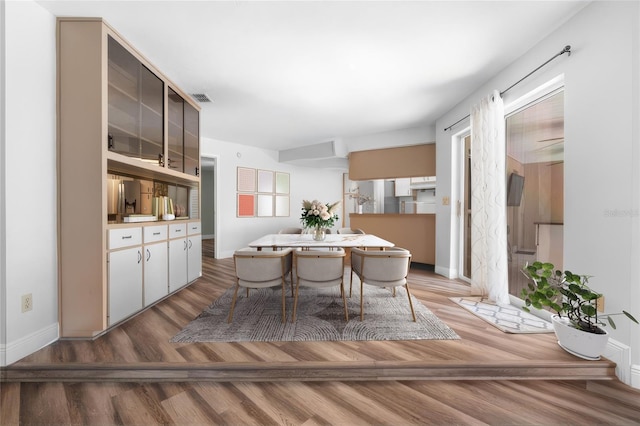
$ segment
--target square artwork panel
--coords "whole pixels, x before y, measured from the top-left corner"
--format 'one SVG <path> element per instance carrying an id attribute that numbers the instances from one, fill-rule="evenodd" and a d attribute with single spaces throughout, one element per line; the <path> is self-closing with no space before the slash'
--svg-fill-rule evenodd
<path id="1" fill-rule="evenodd" d="M 237 194 L 237 217 L 255 217 L 255 194 Z"/>

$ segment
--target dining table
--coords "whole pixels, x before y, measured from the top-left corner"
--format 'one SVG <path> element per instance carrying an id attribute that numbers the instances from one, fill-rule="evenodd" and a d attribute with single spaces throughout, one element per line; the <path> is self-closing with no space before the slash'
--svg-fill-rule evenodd
<path id="1" fill-rule="evenodd" d="M 257 248 L 259 250 L 266 248 L 276 249 L 285 247 L 302 248 L 335 248 L 339 247 L 344 248 L 363 247 L 369 249 L 383 249 L 392 247 L 396 244 L 371 234 L 326 234 L 324 240 L 319 241 L 313 239 L 313 234 L 267 234 L 249 243 L 249 247 Z"/>

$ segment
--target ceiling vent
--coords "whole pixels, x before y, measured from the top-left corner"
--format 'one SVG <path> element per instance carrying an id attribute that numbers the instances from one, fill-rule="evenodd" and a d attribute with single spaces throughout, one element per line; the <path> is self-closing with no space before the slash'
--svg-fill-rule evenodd
<path id="1" fill-rule="evenodd" d="M 207 94 L 201 93 L 194 93 L 190 95 L 194 98 L 194 99 L 200 103 L 208 103 L 212 102 L 212 101 Z"/>

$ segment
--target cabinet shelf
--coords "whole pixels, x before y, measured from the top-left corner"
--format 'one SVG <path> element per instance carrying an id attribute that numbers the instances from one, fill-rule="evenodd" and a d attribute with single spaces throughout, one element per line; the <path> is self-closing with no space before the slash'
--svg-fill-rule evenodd
<path id="1" fill-rule="evenodd" d="M 107 160 L 107 168 L 110 173 L 118 173 L 135 176 L 141 178 L 169 182 L 189 186 L 193 186 L 200 183 L 200 178 L 167 168 L 159 167 L 151 163 L 146 162 L 140 159 L 135 158 L 110 151 L 106 154 Z"/>

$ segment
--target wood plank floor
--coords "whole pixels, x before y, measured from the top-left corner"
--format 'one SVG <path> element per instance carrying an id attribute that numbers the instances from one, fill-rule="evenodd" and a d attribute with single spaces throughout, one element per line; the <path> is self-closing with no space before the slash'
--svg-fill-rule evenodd
<path id="1" fill-rule="evenodd" d="M 169 339 L 233 284 L 233 262 L 229 259 L 217 260 L 203 256 L 203 278 L 94 341 L 70 340 L 56 342 L 1 371 L 5 379 L 0 384 L 0 425 L 25 424 L 224 424 L 228 425 L 271 424 L 309 425 L 324 424 L 581 424 L 640 424 L 640 393 L 614 379 L 612 363 L 606 360 L 595 362 L 579 360 L 560 349 L 552 335 L 510 335 L 501 332 L 452 303 L 447 297 L 469 293 L 466 284 L 442 278 L 423 268 L 412 268 L 410 279 L 413 294 L 460 335 L 459 341 L 366 342 L 303 342 L 170 344 Z"/>

